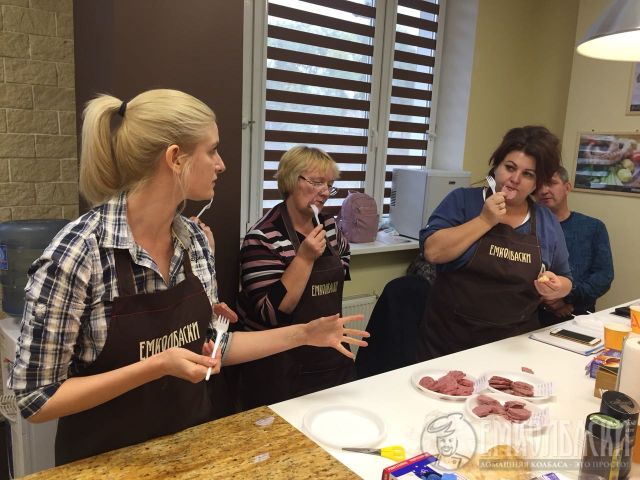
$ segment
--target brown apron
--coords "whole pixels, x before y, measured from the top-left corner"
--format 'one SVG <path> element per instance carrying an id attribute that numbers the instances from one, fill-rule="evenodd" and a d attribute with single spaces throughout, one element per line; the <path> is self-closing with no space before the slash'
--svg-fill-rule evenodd
<path id="1" fill-rule="evenodd" d="M 331 347 L 302 346 L 294 349 L 244 364 L 242 368 L 240 391 L 242 408 L 247 409 L 279 402 L 355 380 L 355 371 L 354 362 Z M 327 247 L 332 255 L 323 255 L 315 260 L 310 276 L 296 308 L 292 313 L 292 324 L 305 324 L 320 317 L 341 313 L 342 294 L 345 274 L 341 259 L 328 241 Z M 281 212 L 288 235 L 297 253 L 300 243 L 287 211 L 284 202 L 281 206 Z"/>
<path id="2" fill-rule="evenodd" d="M 99 374 L 132 364 L 177 344 L 196 353 L 201 353 L 213 310 L 201 283 L 192 271 L 188 252 L 184 251 L 183 267 L 186 279 L 170 289 L 146 294 L 136 294 L 130 255 L 126 249 L 114 250 L 119 296 L 113 299 L 112 312 L 105 344 L 97 359 L 81 375 L 86 376 Z M 94 408 L 60 418 L 55 443 L 56 465 L 62 464 L 179 431 L 212 419 L 213 406 L 204 381 L 196 384 L 171 376 L 166 376 L 136 388 Z"/>
<path id="3" fill-rule="evenodd" d="M 423 319 L 418 330 L 417 360 L 422 361 L 453 353 L 527 332 L 539 327 L 537 313 L 540 297 L 533 283 L 540 271 L 542 262 L 536 231 L 535 207 L 529 202 L 531 232 L 523 235 L 506 224 L 497 224 L 479 240 L 477 248 L 470 262 L 459 270 L 448 272 L 438 272 L 429 296 Z"/>

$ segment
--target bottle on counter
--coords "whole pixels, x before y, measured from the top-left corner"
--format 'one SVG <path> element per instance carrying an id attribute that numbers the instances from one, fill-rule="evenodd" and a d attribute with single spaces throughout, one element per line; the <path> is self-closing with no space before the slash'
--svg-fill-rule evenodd
<path id="1" fill-rule="evenodd" d="M 579 476 L 579 480 L 586 480 L 599 476 L 609 480 L 618 479 L 622 449 L 622 442 L 624 434 L 624 423 L 612 417 L 599 412 L 588 414 L 585 425 L 584 444 Z"/>
<path id="2" fill-rule="evenodd" d="M 616 390 L 621 392 L 635 400 L 636 403 L 640 405 L 640 383 L 638 380 L 637 373 L 640 368 L 640 333 L 631 332 L 629 336 L 624 340 L 619 372 L 617 380 Z M 635 446 L 633 449 L 632 457 L 633 463 L 640 463 L 640 428 L 636 428 L 635 439 L 636 437 Z"/>
<path id="3" fill-rule="evenodd" d="M 600 409 L 600 412 L 612 417 L 622 422 L 624 427 L 620 465 L 618 479 L 626 479 L 630 473 L 632 460 L 632 452 L 635 442 L 636 433 L 640 408 L 637 402 L 632 398 L 621 392 L 610 390 L 603 393 Z"/>

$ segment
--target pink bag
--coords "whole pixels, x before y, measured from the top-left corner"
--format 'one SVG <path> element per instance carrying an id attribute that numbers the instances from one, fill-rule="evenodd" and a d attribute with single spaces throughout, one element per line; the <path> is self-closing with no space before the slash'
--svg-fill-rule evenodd
<path id="1" fill-rule="evenodd" d="M 350 191 L 346 199 L 344 200 L 337 218 L 336 222 L 346 239 L 351 243 L 363 243 L 372 242 L 376 239 L 379 217 L 375 200 L 370 196 L 364 193 Z"/>

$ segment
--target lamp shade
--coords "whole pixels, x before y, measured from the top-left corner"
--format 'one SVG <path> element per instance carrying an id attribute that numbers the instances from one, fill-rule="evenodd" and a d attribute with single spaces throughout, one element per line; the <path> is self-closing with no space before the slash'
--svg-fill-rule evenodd
<path id="1" fill-rule="evenodd" d="M 587 34 L 579 43 L 576 51 L 584 56 L 607 60 L 630 61 L 635 62 L 640 61 L 640 0 L 615 0 L 604 12 L 593 25 Z"/>

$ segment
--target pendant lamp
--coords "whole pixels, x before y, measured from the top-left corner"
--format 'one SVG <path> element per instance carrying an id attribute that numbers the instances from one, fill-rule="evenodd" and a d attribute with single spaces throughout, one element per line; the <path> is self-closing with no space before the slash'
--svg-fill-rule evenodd
<path id="1" fill-rule="evenodd" d="M 640 0 L 615 0 L 596 21 L 587 34 L 577 46 L 577 52 L 585 56 L 600 59 L 636 62 L 640 61 Z"/>

